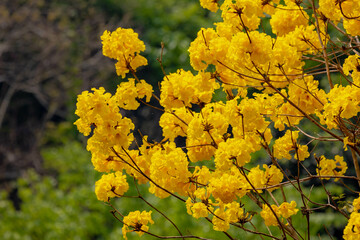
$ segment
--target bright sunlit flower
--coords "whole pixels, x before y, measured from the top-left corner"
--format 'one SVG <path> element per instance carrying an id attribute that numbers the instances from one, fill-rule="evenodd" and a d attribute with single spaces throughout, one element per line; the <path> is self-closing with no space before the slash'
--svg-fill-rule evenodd
<path id="1" fill-rule="evenodd" d="M 147 64 L 147 60 L 142 56 L 138 54 L 146 49 L 145 48 L 144 42 L 138 39 L 138 34 L 131 29 L 119 28 L 114 31 L 110 32 L 106 30 L 101 37 L 102 42 L 103 46 L 103 55 L 117 60 L 116 67 L 117 74 L 123 78 L 124 78 L 126 73 L 127 73 L 131 70 L 135 71 L 139 67 Z"/>
<path id="2" fill-rule="evenodd" d="M 152 211 L 146 212 L 148 211 L 141 211 L 143 212 L 137 211 L 133 211 L 135 212 L 131 212 L 126 216 L 124 217 L 123 222 L 124 224 L 122 229 L 122 233 L 124 238 L 127 239 L 127 233 L 132 232 L 136 232 L 140 237 L 144 234 L 144 230 L 146 233 L 149 229 L 148 223 L 149 224 L 154 224 L 154 222 L 151 217 L 151 215 Z"/>
<path id="3" fill-rule="evenodd" d="M 128 190 L 129 186 L 126 180 L 126 175 L 122 175 L 122 173 L 117 171 L 114 175 L 114 173 L 107 174 L 102 176 L 100 180 L 97 181 L 95 185 L 95 192 L 98 199 L 99 200 L 106 202 L 108 202 L 110 198 L 116 197 L 120 197 L 122 195 Z"/>

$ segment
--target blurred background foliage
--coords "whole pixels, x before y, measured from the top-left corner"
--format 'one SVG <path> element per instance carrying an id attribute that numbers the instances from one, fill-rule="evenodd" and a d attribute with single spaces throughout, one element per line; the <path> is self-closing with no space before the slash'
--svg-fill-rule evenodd
<path id="1" fill-rule="evenodd" d="M 114 30 L 119 27 L 133 27 L 146 45 L 145 55 L 149 62 L 149 66 L 142 68 L 138 75 L 154 85 L 155 90 L 163 75 L 157 60 L 160 56 L 162 41 L 165 45 L 163 63 L 166 73 L 174 72 L 179 67 L 190 70 L 187 48 L 201 27 L 211 27 L 213 22 L 219 20 L 219 16 L 201 8 L 198 1 L 190 0 L 159 0 L 155 1 L 137 0 L 2 0 L 0 4 L 0 218 L 0 239 L 120 239 L 122 225 L 113 218 L 110 207 L 98 201 L 94 193 L 94 184 L 101 176 L 93 170 L 89 154 L 85 149 L 86 139 L 82 138 L 72 124 L 76 118 L 74 114 L 77 94 L 94 87 L 105 86 L 107 90 L 114 91 L 121 79 L 115 75 L 114 62 L 102 56 L 100 37 L 104 30 Z M 184 234 L 192 234 L 215 239 L 223 239 L 224 234 L 211 231 L 211 225 L 205 221 L 196 221 L 186 213 L 185 206 L 176 203 L 176 199 L 166 199 L 161 201 L 146 193 L 148 185 L 138 187 L 147 200 L 162 209 L 180 228 Z M 141 108 L 135 113 L 124 111 L 125 115 L 133 120 L 143 134 L 149 135 L 150 139 L 161 140 L 161 133 L 155 126 L 161 114 L 148 108 Z M 327 240 L 322 224 L 334 223 L 331 233 L 341 232 L 345 222 L 338 219 L 336 214 L 325 212 L 312 218 L 312 236 L 320 235 Z M 123 198 L 113 204 L 125 214 L 134 209 L 152 210 L 139 199 Z M 177 234 L 176 230 L 157 213 L 153 210 L 153 216 L 156 224 L 153 228 L 154 233 L 164 236 Z M 229 232 L 242 239 L 259 239 L 243 231 L 233 229 Z M 314 188 L 311 194 L 317 198 L 326 200 L 326 194 L 323 190 Z M 267 157 L 264 152 L 254 154 L 254 159 L 263 159 Z M 330 191 L 339 195 L 340 189 L 335 183 Z M 321 146 L 321 152 L 331 153 L 333 148 Z M 254 215 L 254 221 L 262 229 L 260 216 Z M 305 221 L 300 213 L 293 220 L 300 223 Z M 304 124 L 304 129 L 308 132 L 315 131 L 312 127 Z M 215 99 L 225 99 L 224 95 L 220 90 Z M 129 234 L 129 239 L 138 239 L 137 235 Z M 127 194 L 132 195 L 137 194 L 134 188 Z M 145 235 L 142 239 L 154 239 Z M 293 193 L 295 201 L 297 193 Z"/>

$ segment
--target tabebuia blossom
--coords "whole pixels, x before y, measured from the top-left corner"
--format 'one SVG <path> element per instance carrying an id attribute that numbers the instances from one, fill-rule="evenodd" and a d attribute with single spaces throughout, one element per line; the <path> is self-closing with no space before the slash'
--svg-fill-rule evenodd
<path id="1" fill-rule="evenodd" d="M 98 199 L 113 208 L 111 212 L 122 225 L 122 232 L 125 239 L 133 232 L 141 236 L 145 234 L 160 238 L 207 239 L 195 234 L 186 235 L 168 215 L 174 208 L 158 209 L 156 203 L 166 198 L 180 205 L 185 215 L 210 225 L 213 230 L 223 232 L 228 239 L 243 239 L 245 231 L 262 239 L 300 239 L 317 238 L 310 230 L 303 227 L 314 225 L 312 216 L 319 213 L 334 214 L 344 228 L 343 238 L 347 240 L 360 239 L 360 202 L 357 187 L 360 181 L 360 52 L 360 1 L 352 0 L 341 1 L 325 0 L 314 1 L 274 0 L 200 0 L 200 5 L 218 15 L 219 22 L 200 28 L 188 48 L 190 69 L 180 65 L 177 71 L 169 72 L 159 60 L 163 73 L 158 83 L 151 84 L 137 74 L 139 67 L 147 64 L 147 60 L 141 55 L 145 50 L 145 44 L 132 29 L 119 28 L 114 31 L 105 31 L 101 37 L 103 55 L 116 60 L 115 70 L 122 79 L 112 94 L 103 87 L 95 88 L 82 92 L 78 97 L 75 114 L 79 117 L 74 124 L 84 136 L 88 136 L 87 147 L 95 170 L 104 173 L 95 184 L 95 193 Z M 155 219 L 162 217 L 172 225 L 177 236 L 163 236 L 148 228 L 153 223 L 150 211 L 135 210 L 125 215 L 126 209 L 115 209 L 113 202 L 125 198 L 143 201 L 145 210 L 152 207 Z M 158 129 L 161 139 L 153 139 L 143 133 L 141 122 L 131 112 L 136 110 L 147 107 L 159 112 L 159 122 L 149 126 Z M 332 226 L 326 226 L 320 232 L 328 233 Z"/>
<path id="2" fill-rule="evenodd" d="M 106 30 L 101 37 L 103 48 L 103 55 L 117 60 L 116 67 L 116 71 L 118 75 L 124 78 L 127 73 L 132 70 L 135 71 L 138 67 L 142 66 L 147 65 L 147 60 L 143 56 L 139 55 L 140 52 L 145 51 L 145 46 L 143 41 L 138 38 L 138 34 L 133 31 L 132 29 L 119 28 L 112 32 Z"/>
<path id="3" fill-rule="evenodd" d="M 126 216 L 124 217 L 123 222 L 124 224 L 122 229 L 122 233 L 124 238 L 127 239 L 127 233 L 130 232 L 135 232 L 141 237 L 144 233 L 145 232 L 149 230 L 149 228 L 148 224 L 154 224 L 154 222 L 151 217 L 151 215 L 152 211 L 141 211 L 143 212 L 137 211 L 133 211 L 135 212 L 131 212 Z"/>
<path id="4" fill-rule="evenodd" d="M 113 173 L 107 174 L 102 176 L 101 179 L 96 182 L 95 191 L 96 195 L 99 201 L 100 200 L 106 202 L 108 202 L 110 198 L 117 197 L 119 197 L 125 193 L 129 188 L 129 186 L 126 180 L 126 175 L 124 175 L 120 172 L 115 172 L 117 173 Z"/>

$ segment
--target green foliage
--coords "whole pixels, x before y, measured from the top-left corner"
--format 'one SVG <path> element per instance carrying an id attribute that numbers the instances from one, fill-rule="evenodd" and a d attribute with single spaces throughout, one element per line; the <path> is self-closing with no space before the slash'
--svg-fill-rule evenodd
<path id="1" fill-rule="evenodd" d="M 41 176 L 30 169 L 24 178 L 19 179 L 16 184 L 21 202 L 21 206 L 20 210 L 15 210 L 11 203 L 7 198 L 6 193 L 1 193 L 0 210 L 2 218 L 7 220 L 0 227 L 0 234 L 3 239 L 96 239 L 106 239 L 112 232 L 110 229 L 116 225 L 113 220 L 108 218 L 104 212 L 108 209 L 98 202 L 93 192 L 93 183 L 95 179 L 95 175 L 89 162 L 89 153 L 85 152 L 80 144 L 75 142 L 69 142 L 65 145 L 58 148 L 52 148 L 44 150 L 43 154 L 47 168 L 46 170 L 54 172 L 59 177 L 53 176 Z M 76 166 L 81 163 L 82 169 Z"/>

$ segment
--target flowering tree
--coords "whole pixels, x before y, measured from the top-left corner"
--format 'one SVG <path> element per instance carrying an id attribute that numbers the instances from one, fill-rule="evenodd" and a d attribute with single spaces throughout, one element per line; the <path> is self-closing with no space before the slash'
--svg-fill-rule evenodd
<path id="1" fill-rule="evenodd" d="M 123 223 L 123 236 L 130 232 L 137 232 L 141 237 L 144 233 L 161 238 L 189 238 L 206 239 L 200 236 L 184 235 L 172 220 L 148 201 L 139 192 L 138 197 L 174 225 L 179 236 L 158 236 L 149 229 L 149 224 L 155 224 L 151 216 L 151 211 L 134 211 L 125 216 L 111 204 L 111 198 L 128 197 L 129 182 L 132 178 L 137 189 L 138 184 L 148 184 L 150 193 L 161 199 L 173 197 L 186 206 L 187 213 L 200 220 L 211 222 L 215 231 L 222 231 L 228 239 L 235 239 L 228 229 L 240 229 L 254 234 L 263 239 L 310 239 L 310 217 L 325 209 L 336 212 L 348 221 L 343 233 L 344 239 L 360 239 L 360 200 L 358 193 L 360 178 L 359 158 L 360 114 L 360 56 L 359 50 L 360 18 L 360 2 L 355 0 L 324 0 L 314 1 L 284 0 L 200 0 L 201 6 L 214 12 L 221 12 L 222 22 L 215 23 L 215 28 L 201 29 L 189 48 L 190 60 L 194 71 L 179 70 L 169 74 L 162 67 L 162 52 L 158 60 L 164 73 L 164 78 L 160 85 L 160 96 L 154 95 L 152 86 L 136 75 L 138 68 L 147 64 L 147 59 L 142 56 L 145 46 L 132 29 L 119 28 L 113 32 L 105 31 L 101 37 L 104 55 L 117 61 L 115 65 L 117 74 L 123 78 L 132 76 L 119 84 L 114 95 L 102 88 L 85 91 L 78 97 L 76 114 L 80 117 L 75 123 L 79 131 L 89 137 L 87 147 L 92 154 L 92 162 L 96 170 L 105 173 L 96 183 L 95 192 L 98 199 L 109 204 L 116 219 Z M 164 137 L 161 142 L 153 142 L 141 134 L 142 142 L 134 141 L 134 125 L 131 120 L 121 115 L 120 109 L 135 110 L 142 104 L 155 108 L 163 113 L 159 122 Z M 335 182 L 343 187 L 343 192 L 355 199 L 351 203 L 351 209 L 342 207 L 338 197 L 334 197 L 327 188 Z M 327 202 L 315 201 L 309 193 L 309 183 L 322 187 L 328 198 Z M 316 155 L 318 143 L 336 146 L 336 142 L 342 143 L 341 147 L 324 154 Z M 292 216 L 302 214 L 307 227 L 302 229 L 293 223 Z M 260 216 L 267 231 L 260 231 L 253 221 L 255 215 Z M 226 101 L 215 101 L 214 94 L 220 91 L 226 93 Z M 259 161 L 252 156 L 258 151 L 265 151 L 268 157 Z M 289 187 L 297 192 L 297 197 L 293 199 L 287 197 Z M 304 124 L 312 125 L 317 133 L 308 132 L 303 129 Z M 149 103 L 153 97 L 162 107 L 153 106 Z M 262 27 L 269 22 L 272 32 Z M 186 139 L 184 145 L 179 144 L 178 138 Z M 344 157 L 345 152 L 350 152 L 350 158 Z M 289 161 L 295 168 L 287 168 Z"/>

